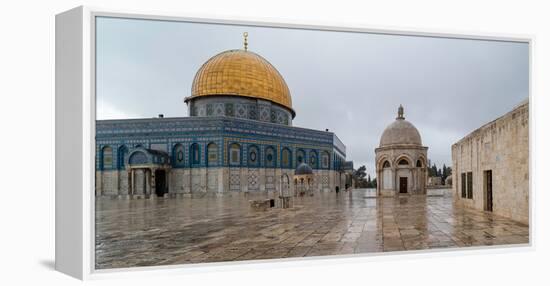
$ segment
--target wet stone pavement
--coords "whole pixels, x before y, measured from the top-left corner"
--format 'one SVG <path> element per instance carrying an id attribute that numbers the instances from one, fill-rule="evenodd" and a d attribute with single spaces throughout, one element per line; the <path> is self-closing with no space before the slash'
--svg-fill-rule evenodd
<path id="1" fill-rule="evenodd" d="M 138 199 L 130 200 L 126 199 L 96 198 L 96 269 L 246 260 L 334 255 L 443 248 L 528 243 L 529 226 L 488 213 L 454 206 L 452 196 L 403 196 L 395 198 L 372 198 L 373 190 L 354 190 L 350 192 L 317 193 L 312 197 L 293 198 L 293 209 L 272 208 L 265 211 L 251 210 L 249 204 L 250 197 L 239 194 L 223 197 Z"/>

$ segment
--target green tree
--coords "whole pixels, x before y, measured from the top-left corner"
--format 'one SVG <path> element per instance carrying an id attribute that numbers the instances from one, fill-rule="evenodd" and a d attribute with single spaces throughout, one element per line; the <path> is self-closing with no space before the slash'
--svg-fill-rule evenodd
<path id="1" fill-rule="evenodd" d="M 428 175 L 431 176 L 438 176 L 438 169 L 435 163 L 429 168 L 428 173 Z"/>
<path id="2" fill-rule="evenodd" d="M 441 176 L 442 180 L 442 183 L 445 184 L 445 180 L 449 175 L 448 171 L 448 167 L 444 164 L 442 168 L 442 172 Z"/>
<path id="3" fill-rule="evenodd" d="M 365 179 L 365 178 L 367 175 L 366 171 L 366 167 L 364 165 L 360 167 L 354 171 L 352 175 L 356 182 L 356 184 L 357 186 L 362 188 L 366 187 L 367 182 Z"/>

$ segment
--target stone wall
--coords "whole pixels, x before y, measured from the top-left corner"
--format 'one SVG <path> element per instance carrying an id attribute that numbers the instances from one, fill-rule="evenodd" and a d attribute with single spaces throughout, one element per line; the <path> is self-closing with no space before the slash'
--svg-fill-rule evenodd
<path id="1" fill-rule="evenodd" d="M 479 128 L 456 143 L 452 147 L 453 171 L 452 177 L 453 185 L 453 196 L 461 205 L 481 210 L 487 210 L 487 170 L 492 172 L 492 207 L 495 214 L 503 216 L 525 223 L 529 223 L 529 113 L 528 100 L 503 116 Z M 462 198 L 462 173 L 472 172 L 472 198 Z"/>
<path id="2" fill-rule="evenodd" d="M 169 194 L 181 195 L 195 193 L 223 193 L 231 191 L 236 192 L 278 192 L 281 185 L 280 180 L 282 175 L 287 175 L 290 182 L 290 191 L 294 193 L 294 170 L 290 169 L 264 168 L 244 168 L 213 167 L 209 168 L 175 168 L 168 171 L 168 190 Z M 96 172 L 96 195 L 115 196 L 123 196 L 128 195 L 128 172 L 124 170 L 105 170 Z M 343 190 L 345 183 L 345 176 L 334 170 L 314 170 L 314 179 L 313 186 L 315 191 L 334 191 L 336 186 Z M 136 194 L 151 193 L 151 188 L 146 186 L 150 184 L 142 170 L 136 170 L 135 178 Z"/>
<path id="3" fill-rule="evenodd" d="M 438 186 L 443 185 L 443 182 L 442 177 L 436 176 L 432 176 L 428 177 L 428 186 Z"/>

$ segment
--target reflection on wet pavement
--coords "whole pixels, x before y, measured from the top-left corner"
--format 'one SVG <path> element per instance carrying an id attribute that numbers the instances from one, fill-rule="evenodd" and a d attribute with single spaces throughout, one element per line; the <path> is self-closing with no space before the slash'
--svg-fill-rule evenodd
<path id="1" fill-rule="evenodd" d="M 455 206 L 451 196 L 405 196 L 394 198 L 372 198 L 372 190 L 355 190 L 351 192 L 330 193 L 318 193 L 314 196 L 293 198 L 294 207 L 290 209 L 273 208 L 266 211 L 251 211 L 248 200 L 252 197 L 236 193 L 231 196 L 219 197 L 121 200 L 123 199 L 96 198 L 96 269 L 245 260 L 364 253 L 440 248 L 529 243 L 529 229 L 527 225 L 487 213 Z"/>

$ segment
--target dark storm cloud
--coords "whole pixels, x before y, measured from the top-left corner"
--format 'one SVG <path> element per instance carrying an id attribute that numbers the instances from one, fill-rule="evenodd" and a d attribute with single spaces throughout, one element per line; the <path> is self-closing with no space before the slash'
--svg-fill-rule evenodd
<path id="1" fill-rule="evenodd" d="M 528 97 L 528 45 L 523 43 L 352 33 L 186 23 L 100 18 L 97 25 L 97 83 L 98 119 L 117 118 L 153 117 L 162 112 L 166 116 L 187 116 L 187 110 L 182 98 L 189 96 L 193 77 L 202 64 L 212 56 L 224 50 L 242 48 L 242 32 L 249 32 L 249 49 L 268 59 L 283 75 L 292 93 L 293 106 L 297 113 L 293 125 L 322 130 L 329 127 L 347 146 L 347 157 L 354 161 L 356 167 L 365 164 L 373 172 L 374 150 L 385 127 L 395 119 L 399 103 L 405 107 L 405 117 L 419 129 L 424 145 L 429 146 L 428 157 L 440 166 L 451 163 L 450 150 L 452 144 L 478 127 L 503 114 Z"/>

